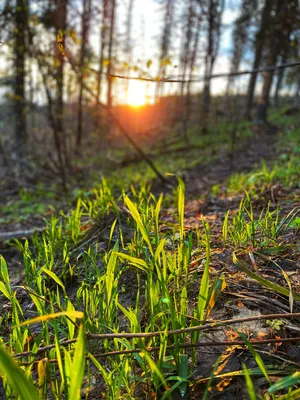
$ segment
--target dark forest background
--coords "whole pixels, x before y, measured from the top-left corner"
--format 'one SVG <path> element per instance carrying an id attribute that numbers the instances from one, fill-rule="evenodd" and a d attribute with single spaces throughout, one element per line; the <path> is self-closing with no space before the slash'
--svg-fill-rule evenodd
<path id="1" fill-rule="evenodd" d="M 199 135 L 209 135 L 211 123 L 226 121 L 233 124 L 251 120 L 259 124 L 267 123 L 269 106 L 281 107 L 284 103 L 296 109 L 299 105 L 300 83 L 299 67 L 275 68 L 299 61 L 299 3 L 295 0 L 152 0 L 161 25 L 153 27 L 156 57 L 149 59 L 136 58 L 136 35 L 143 35 L 142 27 L 137 30 L 134 26 L 143 26 L 142 17 L 135 12 L 138 0 L 3 0 L 1 10 L 1 79 L 0 140 L 1 166 L 15 178 L 38 180 L 43 176 L 46 180 L 55 176 L 66 188 L 83 161 L 104 164 L 110 149 L 124 149 L 123 158 L 130 157 L 131 146 L 141 156 L 171 133 L 174 139 L 190 145 L 191 129 Z M 231 42 L 228 56 L 229 74 L 221 78 L 213 77 L 221 71 L 215 69 L 220 52 L 222 37 L 227 28 L 223 15 L 231 11 L 236 15 L 231 31 Z M 143 84 L 151 85 L 150 95 L 142 85 L 147 104 L 136 107 L 125 103 L 132 77 L 144 79 Z M 216 96 L 211 91 L 212 79 L 226 80 L 226 90 Z M 245 69 L 253 73 L 238 76 Z"/>

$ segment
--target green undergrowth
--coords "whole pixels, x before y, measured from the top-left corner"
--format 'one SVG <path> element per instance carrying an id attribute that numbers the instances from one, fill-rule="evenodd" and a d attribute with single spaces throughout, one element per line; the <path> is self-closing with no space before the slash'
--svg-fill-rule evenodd
<path id="1" fill-rule="evenodd" d="M 209 399 L 211 392 L 239 377 L 243 379 L 250 399 L 299 399 L 299 372 L 295 363 L 289 364 L 283 355 L 275 364 L 264 360 L 242 329 L 224 322 L 222 329 L 234 331 L 240 343 L 237 347 L 228 346 L 214 364 L 209 374 L 196 379 L 194 373 L 203 359 L 197 347 L 215 327 L 225 303 L 225 288 L 234 275 L 243 296 L 248 292 L 250 282 L 255 285 L 255 291 L 264 290 L 269 299 L 284 299 L 291 313 L 300 300 L 300 293 L 293 285 L 292 279 L 277 258 L 287 254 L 290 260 L 299 258 L 300 250 L 295 238 L 299 228 L 300 207 L 293 207 L 284 214 L 269 203 L 258 211 L 253 199 L 259 191 L 277 183 L 286 187 L 298 187 L 296 161 L 299 157 L 299 139 L 295 127 L 289 130 L 286 137 L 281 136 L 279 144 L 283 150 L 280 160 L 270 167 L 265 164 L 253 173 L 230 178 L 228 191 L 232 194 L 247 189 L 238 208 L 225 213 L 218 235 L 204 217 L 198 229 L 192 230 L 185 225 L 185 188 L 181 178 L 172 196 L 176 201 L 176 208 L 170 211 L 166 221 L 166 201 L 163 196 L 154 196 L 150 191 L 151 172 L 148 167 L 132 166 L 111 174 L 109 179 L 103 179 L 96 189 L 75 191 L 74 198 L 78 196 L 75 206 L 68 212 L 61 212 L 48 218 L 45 231 L 32 237 L 30 241 L 14 241 L 13 245 L 18 248 L 23 257 L 24 278 L 17 287 L 10 277 L 5 259 L 0 255 L 0 290 L 2 294 L 0 309 L 0 372 L 6 399 L 78 399 L 83 398 L 128 399 L 171 399 L 176 396 L 188 397 L 198 385 L 198 398 Z M 164 164 L 163 158 L 157 161 L 163 172 L 186 168 L 196 161 L 196 149 L 194 153 L 183 154 L 181 159 Z M 242 368 L 226 373 L 222 373 L 228 354 L 238 351 Z M 280 282 L 265 274 L 264 266 L 271 264 L 280 275 Z M 215 259 L 215 253 L 229 254 L 230 259 L 225 266 Z M 263 391 L 254 395 L 257 377 L 264 380 Z M 267 323 L 280 331 L 283 321 L 277 318 Z M 212 139 L 207 138 L 206 157 Z M 24 202 L 31 199 L 22 194 Z M 286 120 L 277 120 L 285 126 Z M 249 129 L 245 126 L 245 137 Z"/>
<path id="2" fill-rule="evenodd" d="M 263 161 L 261 166 L 248 173 L 237 173 L 232 175 L 226 183 L 226 190 L 229 195 L 235 194 L 246 190 L 252 195 L 263 192 L 277 183 L 286 188 L 300 188 L 300 172 L 299 168 L 300 162 L 300 137 L 299 116 L 289 117 L 283 116 L 279 113 L 274 115 L 272 121 L 276 122 L 281 129 L 281 132 L 278 136 L 278 141 L 276 145 L 278 153 L 278 159 L 269 165 Z"/>
<path id="3" fill-rule="evenodd" d="M 102 189 L 99 183 L 102 175 L 109 182 L 114 194 L 119 194 L 131 185 L 139 187 L 140 183 L 149 184 L 157 179 L 156 174 L 145 161 L 138 161 L 123 167 L 119 165 L 120 160 L 125 159 L 133 150 L 127 146 L 122 149 L 111 149 L 107 158 L 106 153 L 88 161 L 94 166 L 86 172 L 87 165 L 81 165 L 82 161 L 78 160 L 78 167 L 84 171 L 84 179 L 74 176 L 69 176 L 69 189 L 66 195 L 58 183 L 53 183 L 49 186 L 43 184 L 25 187 L 19 190 L 18 195 L 13 198 L 1 207 L 0 223 L 5 224 L 24 222 L 35 216 L 46 217 L 56 211 L 73 207 L 78 197 L 85 198 L 93 198 L 95 193 L 94 188 Z M 155 165 L 162 175 L 168 173 L 180 175 L 184 171 L 202 163 L 213 162 L 220 153 L 231 149 L 231 138 L 229 133 L 233 128 L 232 124 L 225 122 L 216 125 L 212 124 L 210 131 L 207 135 L 203 136 L 198 128 L 189 128 L 189 144 L 185 143 L 178 133 L 176 135 L 171 132 L 166 139 L 166 146 L 162 138 L 157 144 L 159 148 L 145 149 L 146 153 L 150 152 Z M 237 127 L 237 138 L 240 146 L 251 136 L 250 123 L 243 122 Z M 173 140 L 177 140 L 169 146 L 168 142 Z M 159 154 L 168 148 L 168 153 Z M 101 169 L 101 174 L 95 165 Z M 177 151 L 183 147 L 184 151 Z M 138 142 L 138 136 L 134 139 Z M 99 159 L 102 160 L 99 166 Z M 112 159 L 114 163 L 110 164 Z"/>
<path id="4" fill-rule="evenodd" d="M 0 350 L 1 363 L 0 368 L 6 398 L 38 399 L 54 398 L 81 399 L 96 391 L 98 398 L 115 399 L 143 399 L 150 396 L 157 399 L 172 399 L 175 392 L 184 397 L 193 386 L 193 373 L 198 361 L 196 345 L 214 325 L 214 310 L 221 307 L 219 300 L 226 286 L 227 274 L 226 270 L 213 274 L 211 258 L 216 248 L 231 250 L 233 264 L 259 286 L 289 299 L 291 312 L 295 303 L 300 300 L 300 294 L 295 292 L 287 275 L 285 284 L 279 285 L 261 276 L 254 259 L 282 251 L 282 234 L 295 229 L 293 225 L 299 214 L 299 208 L 295 208 L 283 218 L 268 208 L 259 215 L 254 214 L 250 195 L 246 195 L 237 212 L 226 214 L 218 243 L 212 241 L 210 225 L 204 219 L 196 234 L 186 228 L 184 218 L 185 192 L 183 183 L 180 179 L 176 193 L 177 210 L 167 228 L 161 217 L 163 198 L 149 194 L 146 184 L 138 191 L 133 188 L 116 199 L 106 180 L 96 192 L 93 200 L 78 199 L 77 205 L 70 213 L 50 218 L 45 233 L 33 237 L 31 242 L 14 242 L 23 255 L 25 274 L 22 285 L 12 286 L 5 260 L 1 256 L 0 291 L 11 307 L 1 314 L 0 325 L 2 334 Z M 246 336 L 237 329 L 237 333 L 257 365 L 256 369 L 245 367 L 229 376 L 245 375 L 249 394 L 253 379 L 258 375 L 266 378 L 264 399 L 285 399 L 283 389 L 290 387 L 290 398 L 296 398 L 299 379 L 295 369 L 265 364 Z M 214 385 L 220 359 L 206 380 L 201 396 L 205 399 Z M 284 377 L 274 385 L 268 377 L 276 372 Z M 198 269 L 190 268 L 197 254 Z"/>

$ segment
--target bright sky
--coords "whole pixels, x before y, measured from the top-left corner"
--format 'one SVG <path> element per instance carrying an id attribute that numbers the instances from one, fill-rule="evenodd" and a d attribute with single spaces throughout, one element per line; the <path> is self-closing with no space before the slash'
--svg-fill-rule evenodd
<path id="1" fill-rule="evenodd" d="M 159 41 L 159 36 L 162 30 L 163 24 L 163 16 L 161 12 L 162 7 L 154 0 L 135 0 L 134 11 L 133 38 L 134 43 L 133 63 L 139 65 L 144 66 L 150 58 L 153 62 L 152 67 L 149 71 L 150 75 L 155 77 L 157 73 L 157 62 L 159 55 L 158 45 Z M 236 0 L 230 8 L 226 8 L 223 14 L 223 21 L 224 27 L 221 38 L 220 52 L 215 65 L 214 72 L 229 72 L 229 59 L 232 42 L 232 32 L 233 24 L 239 13 L 240 0 Z M 147 92 L 151 98 L 155 91 L 155 83 L 150 84 L 131 82 L 130 86 L 138 93 L 137 87 L 140 87 L 140 92 L 145 92 L 147 86 Z M 211 89 L 213 94 L 218 94 L 223 92 L 226 87 L 227 80 L 221 78 L 212 81 Z M 180 42 L 180 33 L 175 25 L 174 27 L 172 41 L 172 46 L 174 50 L 178 49 Z M 176 86 L 166 83 L 166 92 L 174 90 Z M 203 74 L 203 69 L 199 68 L 195 71 L 195 75 Z M 174 56 L 172 59 L 173 64 L 178 64 L 178 60 Z M 177 70 L 170 69 L 169 74 L 175 74 Z M 201 84 L 199 84 L 197 89 L 201 90 Z M 126 16 L 126 11 L 121 13 Z M 137 60 L 141 60 L 140 64 Z"/>
<path id="2" fill-rule="evenodd" d="M 132 32 L 133 42 L 133 60 L 132 64 L 138 66 L 143 70 L 148 71 L 151 76 L 155 77 L 157 73 L 157 62 L 159 54 L 159 37 L 161 33 L 163 25 L 163 19 L 162 6 L 155 0 L 135 0 L 133 14 L 133 28 Z M 234 0 L 234 8 L 226 8 L 223 15 L 223 23 L 225 26 L 221 38 L 221 43 L 219 55 L 215 64 L 214 73 L 229 71 L 229 58 L 232 40 L 232 31 L 233 23 L 239 12 L 239 7 L 240 0 Z M 155 90 L 155 83 L 143 83 L 131 82 L 129 88 L 129 97 L 132 96 L 131 103 L 133 103 L 135 96 L 137 105 L 145 100 L 146 95 L 153 97 Z M 126 23 L 127 5 L 127 1 L 118 1 L 117 24 L 120 35 L 124 37 Z M 94 24 L 91 34 L 91 42 L 97 54 L 99 51 L 99 25 Z M 212 81 L 212 93 L 217 94 L 223 92 L 226 86 L 226 79 L 217 79 Z M 177 26 L 174 26 L 172 41 L 172 46 L 174 50 L 178 49 L 180 42 L 180 33 Z M 6 50 L 6 45 L 2 43 L 0 58 L 0 71 L 6 67 L 4 55 Z M 165 84 L 165 93 L 174 91 L 175 87 L 170 84 Z M 203 70 L 200 65 L 198 70 L 194 71 L 196 75 L 203 74 Z M 171 75 L 176 74 L 177 69 L 170 68 L 168 72 Z M 148 70 L 146 66 L 148 60 L 152 60 L 152 66 Z M 171 59 L 173 65 L 178 64 L 178 60 L 173 56 Z M 118 102 L 124 102 L 125 99 L 120 96 Z M 196 88 L 201 90 L 201 85 L 199 84 Z M 124 92 L 120 89 L 119 93 Z M 78 30 L 80 25 L 78 23 Z M 137 73 L 132 72 L 133 75 Z"/>

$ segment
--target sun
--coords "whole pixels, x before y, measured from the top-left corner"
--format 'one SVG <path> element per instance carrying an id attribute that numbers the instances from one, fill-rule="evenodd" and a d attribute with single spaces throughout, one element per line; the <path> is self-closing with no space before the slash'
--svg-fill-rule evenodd
<path id="1" fill-rule="evenodd" d="M 137 107 L 139 107 L 145 105 L 147 101 L 146 96 L 145 84 L 142 82 L 135 80 L 131 80 L 129 83 L 127 99 L 127 103 L 132 106 Z"/>

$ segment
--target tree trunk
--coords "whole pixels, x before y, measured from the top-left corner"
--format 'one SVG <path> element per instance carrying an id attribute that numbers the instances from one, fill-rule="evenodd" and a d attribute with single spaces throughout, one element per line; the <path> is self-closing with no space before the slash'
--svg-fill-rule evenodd
<path id="1" fill-rule="evenodd" d="M 125 75 L 129 75 L 129 73 L 132 61 L 132 20 L 133 14 L 134 0 L 129 0 L 127 15 L 126 28 L 126 36 L 124 49 L 125 51 L 125 55 L 127 56 L 127 60 L 126 61 L 127 65 L 125 68 Z M 129 86 L 129 80 L 125 80 L 124 85 L 124 86 L 125 97 L 127 101 Z"/>
<path id="2" fill-rule="evenodd" d="M 269 47 L 268 51 L 269 51 L 267 62 L 267 67 L 275 66 L 281 50 L 285 48 L 286 42 L 284 34 L 285 34 L 286 28 L 285 28 L 290 9 L 289 6 L 289 0 L 277 0 L 277 2 L 275 5 L 275 12 L 273 15 L 272 27 L 270 29 L 268 40 Z M 259 98 L 257 109 L 256 118 L 257 123 L 266 123 L 269 103 L 269 99 L 271 87 L 273 82 L 274 70 L 270 71 L 266 71 L 264 74 L 264 79 L 261 94 Z"/>
<path id="3" fill-rule="evenodd" d="M 221 26 L 221 22 L 222 14 L 224 10 L 224 0 L 210 0 L 209 4 L 208 13 L 208 35 L 207 39 L 208 43 L 206 56 L 205 59 L 205 80 L 203 92 L 202 96 L 202 109 L 201 116 L 202 134 L 208 134 L 208 120 L 210 111 L 211 101 L 211 95 L 210 91 L 211 87 L 211 77 L 213 70 L 214 65 L 217 55 L 219 47 Z"/>
<path id="4" fill-rule="evenodd" d="M 107 44 L 108 21 L 108 0 L 103 0 L 103 10 L 101 30 L 100 51 L 99 67 L 99 71 L 97 77 L 97 101 L 99 104 L 101 93 L 102 87 L 103 65 L 105 57 L 105 52 Z"/>
<path id="5" fill-rule="evenodd" d="M 255 53 L 254 62 L 253 60 L 252 70 L 258 69 L 261 63 L 265 41 L 265 36 L 267 32 L 269 26 L 269 22 L 272 6 L 273 0 L 265 0 L 265 2 L 261 20 L 260 27 L 259 31 L 256 36 Z M 245 116 L 247 119 L 251 119 L 251 114 L 256 83 L 257 77 L 257 73 L 253 72 L 250 77 L 247 93 L 247 100 L 246 105 Z"/>
<path id="6" fill-rule="evenodd" d="M 167 58 L 169 54 L 171 36 L 173 19 L 174 8 L 174 4 L 175 0 L 167 0 L 166 4 L 164 21 L 165 21 L 163 32 L 161 40 L 160 51 L 160 61 L 159 59 L 160 64 L 158 70 L 158 77 L 162 78 L 165 76 L 167 64 L 168 64 Z M 163 82 L 158 82 L 156 86 L 155 96 L 156 102 L 163 94 Z"/>
<path id="7" fill-rule="evenodd" d="M 264 73 L 264 79 L 261 94 L 259 98 L 258 103 L 256 117 L 256 123 L 265 123 L 267 120 L 267 114 L 269 103 L 269 97 L 273 79 L 274 71 L 268 71 Z M 267 66 L 271 66 L 275 65 L 277 60 L 278 54 L 278 49 L 273 45 L 270 50 L 270 54 L 269 54 Z"/>
<path id="8" fill-rule="evenodd" d="M 278 77 L 277 79 L 275 92 L 274 97 L 274 103 L 276 107 L 279 107 L 279 94 L 282 86 L 285 70 L 284 68 L 281 68 L 278 73 Z M 281 60 L 281 64 L 285 64 L 287 61 L 288 52 L 286 48 L 282 56 Z"/>
<path id="9" fill-rule="evenodd" d="M 84 0 L 83 8 L 82 23 L 82 35 L 81 40 L 80 61 L 79 84 L 78 112 L 77 115 L 77 131 L 76 146 L 78 151 L 82 141 L 82 113 L 83 103 L 82 105 L 83 100 L 84 78 L 85 74 L 84 71 L 85 67 L 86 49 L 88 37 L 89 25 L 90 21 L 91 5 L 91 0 Z"/>
<path id="10" fill-rule="evenodd" d="M 17 0 L 15 15 L 15 84 L 14 101 L 15 125 L 16 155 L 22 159 L 25 157 L 25 147 L 27 135 L 26 124 L 26 112 L 25 89 L 25 77 L 26 73 L 25 66 L 26 44 L 26 36 L 28 20 L 28 5 L 27 0 Z"/>
<path id="11" fill-rule="evenodd" d="M 111 0 L 111 4 L 110 27 L 109 45 L 108 58 L 108 62 L 107 77 L 108 81 L 107 100 L 107 104 L 108 108 L 111 108 L 112 104 L 112 79 L 110 75 L 112 72 L 112 59 L 113 49 L 114 35 L 115 15 L 116 0 Z"/>
<path id="12" fill-rule="evenodd" d="M 67 0 L 56 0 L 56 6 L 54 18 L 54 22 L 56 37 L 56 51 L 55 55 L 56 61 L 56 92 L 55 111 L 56 139 L 56 147 L 63 180 L 66 183 L 66 165 L 68 165 L 68 161 L 66 143 L 66 139 L 64 133 L 63 119 L 64 117 L 64 98 L 63 100 L 64 86 L 65 44 L 65 36 L 67 25 L 66 19 L 67 17 Z"/>

